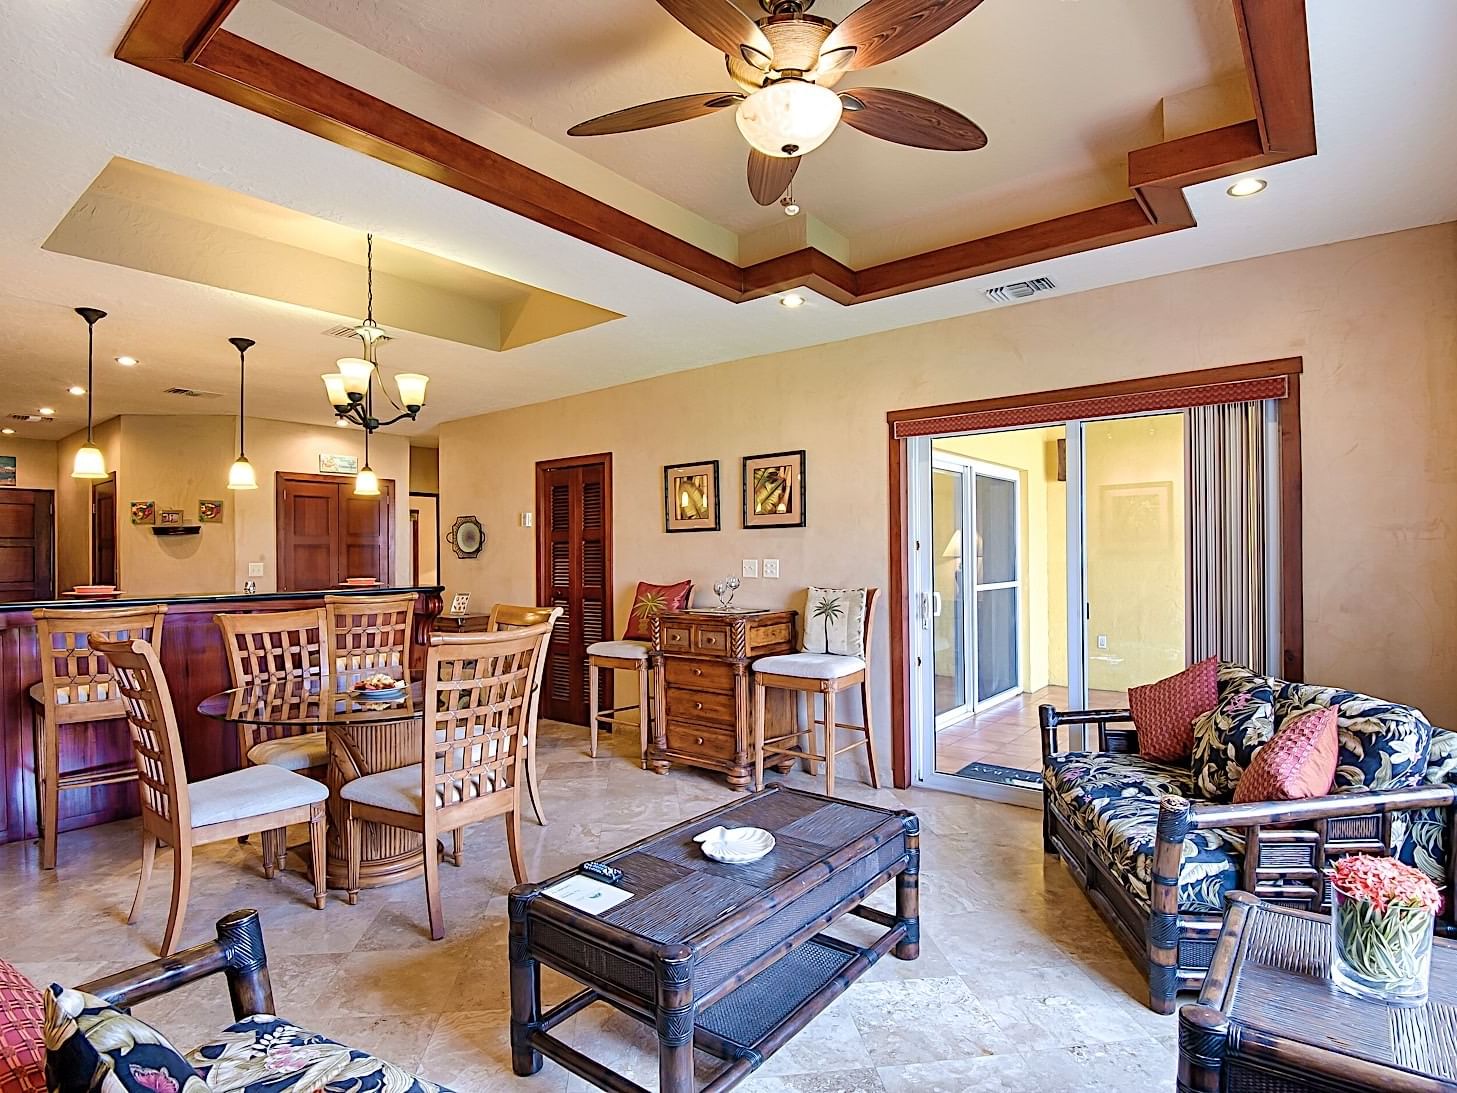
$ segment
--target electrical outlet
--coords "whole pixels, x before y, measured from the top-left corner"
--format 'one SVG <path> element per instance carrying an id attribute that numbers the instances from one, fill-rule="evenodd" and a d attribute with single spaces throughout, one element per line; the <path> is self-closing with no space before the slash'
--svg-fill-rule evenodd
<path id="1" fill-rule="evenodd" d="M 776 579 L 780 577 L 779 563 L 778 559 L 765 558 L 762 563 L 763 569 L 763 577 L 767 579 Z"/>
<path id="2" fill-rule="evenodd" d="M 1097 635 L 1097 646 L 1099 650 L 1108 650 L 1108 637 L 1104 634 Z"/>
<path id="3" fill-rule="evenodd" d="M 742 576 L 748 578 L 759 578 L 759 563 L 757 559 L 742 559 Z"/>
<path id="4" fill-rule="evenodd" d="M 265 575 L 265 563 L 261 562 L 250 562 L 248 565 L 248 577 L 261 577 Z"/>

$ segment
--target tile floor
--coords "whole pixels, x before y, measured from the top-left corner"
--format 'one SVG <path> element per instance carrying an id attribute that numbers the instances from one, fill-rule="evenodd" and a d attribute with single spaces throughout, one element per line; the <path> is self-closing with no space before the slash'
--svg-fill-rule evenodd
<path id="1" fill-rule="evenodd" d="M 1034 771 L 1041 770 L 1041 752 L 1038 707 L 1046 702 L 1064 710 L 1069 706 L 1067 687 L 1045 687 L 1035 692 L 1013 696 L 998 704 L 936 732 L 936 769 L 939 773 L 956 774 L 968 763 L 979 762 Z M 1127 707 L 1127 692 L 1091 691 L 1090 708 L 1102 709 Z"/>
<path id="2" fill-rule="evenodd" d="M 882 961 L 739 1088 L 766 1093 L 865 1093 L 1172 1089 L 1175 1070 L 1175 1020 L 1146 1010 L 1137 972 L 1058 862 L 1042 853 L 1037 812 L 930 791 L 877 791 L 855 784 L 853 764 L 839 790 L 844 796 L 914 809 L 922 818 L 922 954 L 916 962 Z M 365 893 L 353 908 L 332 892 L 325 911 L 312 909 L 308 882 L 295 869 L 271 883 L 262 879 L 255 849 L 225 842 L 199 850 L 185 942 L 206 940 L 215 918 L 244 905 L 261 909 L 278 1010 L 325 1035 L 372 1050 L 462 1092 L 556 1093 L 592 1088 L 550 1063 L 530 1080 L 513 1077 L 509 1063 L 505 897 L 511 883 L 500 825 L 491 822 L 470 830 L 464 868 L 442 868 L 447 939 L 429 941 L 421 881 Z M 164 850 L 139 924 L 125 924 L 138 864 L 136 824 L 124 822 L 62 836 L 59 871 L 41 876 L 32 843 L 0 845 L 0 952 L 38 982 L 78 983 L 152 958 L 166 921 L 170 872 Z M 619 731 L 595 762 L 585 756 L 580 728 L 548 724 L 540 748 L 549 827 L 524 823 L 528 871 L 540 879 L 724 802 L 733 793 L 706 773 L 677 767 L 665 777 L 642 771 L 629 756 L 637 734 Z M 636 1022 L 597 1006 L 563 1026 L 565 1037 L 650 1089 L 657 1083 L 650 1038 Z M 138 1007 L 136 1012 L 186 1046 L 231 1021 L 224 984 L 212 979 Z M 549 1003 L 567 996 L 566 982 L 546 976 Z M 806 775 L 790 780 L 814 789 Z"/>

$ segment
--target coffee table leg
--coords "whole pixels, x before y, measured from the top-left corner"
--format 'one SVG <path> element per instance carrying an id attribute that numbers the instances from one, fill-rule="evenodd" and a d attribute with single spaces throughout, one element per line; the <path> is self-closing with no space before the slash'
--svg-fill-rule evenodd
<path id="1" fill-rule="evenodd" d="M 528 1037 L 540 1023 L 541 1016 L 539 963 L 529 957 L 526 933 L 526 916 L 529 900 L 512 895 L 509 901 L 509 950 L 511 1011 L 510 1030 L 513 1072 L 519 1076 L 531 1076 L 542 1068 L 543 1059 L 540 1053 L 529 1046 Z"/>
<path id="2" fill-rule="evenodd" d="M 912 818 L 906 837 L 909 861 L 905 869 L 898 875 L 896 883 L 896 916 L 906 930 L 906 938 L 894 947 L 893 952 L 898 959 L 913 960 L 919 956 L 919 822 Z"/>
<path id="3" fill-rule="evenodd" d="M 692 982 L 694 966 L 693 954 L 689 946 L 668 946 L 659 953 L 657 963 L 657 1032 L 659 1043 L 659 1093 L 692 1093 L 695 1087 L 693 1047 L 695 1019 Z"/>

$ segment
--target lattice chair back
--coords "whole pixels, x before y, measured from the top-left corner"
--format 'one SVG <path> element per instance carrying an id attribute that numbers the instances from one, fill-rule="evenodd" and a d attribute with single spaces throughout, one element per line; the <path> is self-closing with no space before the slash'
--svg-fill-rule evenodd
<path id="1" fill-rule="evenodd" d="M 45 703 L 53 710 L 57 725 L 123 717 L 125 712 L 107 659 L 91 646 L 90 637 L 98 634 L 105 640 L 146 639 L 160 652 L 165 604 L 114 610 L 76 610 L 43 608 L 35 610 Z"/>
<path id="2" fill-rule="evenodd" d="M 495 795 L 518 792 L 526 743 L 534 730 L 535 694 L 539 664 L 552 631 L 550 621 L 538 625 L 497 633 L 433 636 L 427 655 L 424 703 L 423 791 L 425 804 L 443 813 L 459 809 L 496 811 Z M 455 823 L 454 817 L 440 823 L 442 829 Z"/>
<path id="3" fill-rule="evenodd" d="M 329 658 L 338 672 L 374 671 L 404 673 L 409 667 L 415 600 L 413 593 L 393 596 L 325 596 Z"/>
<path id="4" fill-rule="evenodd" d="M 308 694 L 300 682 L 323 673 L 327 658 L 327 623 L 324 608 L 276 612 L 217 614 L 214 619 L 222 633 L 233 688 L 253 688 L 278 685 L 281 692 L 298 695 L 300 708 L 308 703 Z M 271 726 L 238 723 L 239 752 L 244 756 L 259 743 L 304 734 L 313 730 L 298 726 Z"/>
<path id="5" fill-rule="evenodd" d="M 491 610 L 488 621 L 488 631 L 493 632 L 517 629 L 539 625 L 550 620 L 554 611 L 559 614 L 563 610 L 559 608 L 505 604 L 498 603 Z"/>
<path id="6" fill-rule="evenodd" d="M 108 641 L 102 633 L 89 634 L 90 644 L 109 659 L 129 727 L 140 784 L 140 799 L 143 812 L 151 814 L 175 833 L 192 830 L 185 767 L 177 722 L 168 684 L 153 644 L 142 639 Z"/>

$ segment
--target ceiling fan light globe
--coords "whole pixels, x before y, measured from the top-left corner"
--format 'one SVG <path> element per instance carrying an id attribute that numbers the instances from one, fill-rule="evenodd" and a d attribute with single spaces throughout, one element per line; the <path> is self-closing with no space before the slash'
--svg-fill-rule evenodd
<path id="1" fill-rule="evenodd" d="M 777 158 L 790 158 L 803 155 L 816 149 L 833 133 L 840 120 L 843 108 L 838 96 L 829 89 L 801 79 L 787 78 L 771 84 L 749 95 L 737 108 L 736 121 L 745 140 L 760 153 Z"/>

